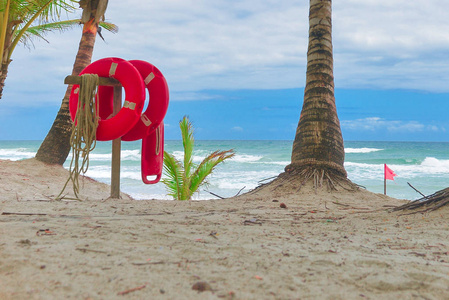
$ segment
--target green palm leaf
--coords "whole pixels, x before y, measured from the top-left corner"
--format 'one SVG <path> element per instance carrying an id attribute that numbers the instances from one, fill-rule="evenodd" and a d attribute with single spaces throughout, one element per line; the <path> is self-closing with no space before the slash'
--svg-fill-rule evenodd
<path id="1" fill-rule="evenodd" d="M 233 150 L 227 150 L 225 151 L 216 151 L 212 153 L 203 160 L 192 175 L 192 178 L 190 184 L 190 192 L 191 194 L 195 193 L 202 184 L 208 184 L 206 180 L 207 176 L 211 174 L 217 165 L 221 163 L 227 159 L 232 158 L 235 154 Z"/>
<path id="2" fill-rule="evenodd" d="M 182 167 L 179 161 L 172 155 L 165 151 L 164 152 L 164 171 L 168 178 L 165 178 L 161 181 L 165 184 L 168 191 L 168 195 L 172 196 L 175 199 L 181 200 L 181 189 L 183 182 Z"/>
<path id="3" fill-rule="evenodd" d="M 50 32 L 57 31 L 63 32 L 64 31 L 72 28 L 77 25 L 82 26 L 81 19 L 74 19 L 72 20 L 68 20 L 51 23 L 40 24 L 40 25 L 29 27 L 28 30 L 23 33 L 23 36 L 20 37 L 20 42 L 27 46 L 31 42 L 33 37 L 42 39 L 48 42 L 44 37 L 44 35 Z M 100 26 L 111 32 L 115 33 L 118 32 L 118 27 L 114 24 L 106 22 L 100 22 Z"/>
<path id="4" fill-rule="evenodd" d="M 30 37 L 32 35 L 26 31 L 36 22 L 40 25 L 46 24 L 52 21 L 59 19 L 62 12 L 73 12 L 75 9 L 74 4 L 78 2 L 74 0 L 36 0 L 32 1 L 26 0 L 4 0 L 0 2 L 0 15 L 2 23 L 0 35 L 0 57 L 5 61 L 9 61 L 16 46 L 19 42 L 27 40 L 26 36 Z M 42 37 L 39 33 L 33 36 Z M 7 33 L 7 27 L 9 27 L 9 33 Z M 6 50 L 6 57 L 3 57 Z M 5 39 L 10 42 L 6 43 Z"/>
<path id="5" fill-rule="evenodd" d="M 193 162 L 192 161 L 192 157 L 194 145 L 194 140 L 193 135 L 192 124 L 189 122 L 188 117 L 184 116 L 184 117 L 180 123 L 180 126 L 183 144 L 184 152 L 184 172 L 186 177 L 190 177 L 190 173 L 192 166 Z"/>
<path id="6" fill-rule="evenodd" d="M 225 160 L 234 156 L 235 154 L 233 150 L 221 151 L 216 151 L 207 156 L 197 167 L 192 160 L 194 143 L 193 132 L 193 128 L 186 115 L 180 122 L 180 126 L 183 143 L 184 153 L 183 165 L 171 155 L 164 151 L 164 171 L 167 178 L 162 180 L 166 187 L 169 195 L 178 200 L 190 200 L 192 196 L 198 189 L 202 185 L 207 183 L 206 179 L 213 171 L 216 166 Z"/>
<path id="7" fill-rule="evenodd" d="M 56 30 L 62 32 L 66 30 L 70 29 L 77 25 L 80 25 L 80 20 L 76 19 L 74 20 L 69 20 L 51 23 L 42 24 L 30 27 L 23 34 L 20 38 L 20 42 L 27 46 L 34 36 L 35 37 L 42 39 L 48 42 L 43 36 L 48 33 Z"/>
<path id="8" fill-rule="evenodd" d="M 28 47 L 33 38 L 38 38 L 46 40 L 43 36 L 47 33 L 54 30 L 63 31 L 75 25 L 81 24 L 81 19 L 58 21 L 61 17 L 62 13 L 73 13 L 76 9 L 75 5 L 81 1 L 75 0 L 0 0 L 0 57 L 5 61 L 9 61 L 18 43 L 22 43 Z M 118 32 L 118 27 L 112 23 L 101 21 L 99 25 L 103 28 L 114 33 Z M 103 1 L 103 14 L 108 1 Z M 2 58 L 6 50 L 6 57 Z M 7 27 L 10 29 L 7 34 Z"/>
<path id="9" fill-rule="evenodd" d="M 101 21 L 99 24 L 101 27 L 113 33 L 117 33 L 118 31 L 118 26 L 112 23 Z"/>

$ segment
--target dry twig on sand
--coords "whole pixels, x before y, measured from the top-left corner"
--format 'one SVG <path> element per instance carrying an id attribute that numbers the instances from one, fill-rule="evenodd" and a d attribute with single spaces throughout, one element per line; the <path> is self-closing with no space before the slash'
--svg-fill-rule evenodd
<path id="1" fill-rule="evenodd" d="M 123 291 L 118 293 L 117 295 L 125 295 L 130 293 L 136 291 L 143 289 L 147 286 L 146 285 L 142 285 L 142 286 L 137 287 Z"/>

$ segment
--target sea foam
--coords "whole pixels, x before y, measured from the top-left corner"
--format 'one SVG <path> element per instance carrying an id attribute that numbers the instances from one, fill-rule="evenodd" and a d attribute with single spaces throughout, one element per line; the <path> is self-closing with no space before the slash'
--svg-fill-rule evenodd
<path id="1" fill-rule="evenodd" d="M 16 161 L 16 160 L 20 160 L 34 157 L 36 153 L 28 151 L 28 149 L 24 148 L 15 148 L 13 149 L 0 149 L 0 159 Z"/>
<path id="2" fill-rule="evenodd" d="M 345 153 L 368 153 L 380 151 L 384 150 L 385 149 L 369 148 L 345 148 Z"/>
<path id="3" fill-rule="evenodd" d="M 442 160 L 432 157 L 426 157 L 420 164 L 388 164 L 388 167 L 394 171 L 398 178 L 412 178 L 426 176 L 438 176 L 443 175 L 447 176 L 449 173 L 449 160 Z M 349 162 L 345 162 L 345 167 L 350 177 L 357 178 L 370 179 L 383 178 L 384 164 L 373 164 Z"/>

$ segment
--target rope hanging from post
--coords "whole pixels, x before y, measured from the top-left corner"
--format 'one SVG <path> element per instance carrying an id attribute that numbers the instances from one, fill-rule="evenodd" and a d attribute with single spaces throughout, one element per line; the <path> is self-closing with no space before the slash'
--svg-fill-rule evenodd
<path id="1" fill-rule="evenodd" d="M 70 164 L 69 177 L 57 199 L 63 199 L 61 196 L 70 180 L 73 184 L 73 189 L 76 199 L 79 200 L 79 177 L 80 173 L 86 173 L 89 166 L 89 153 L 96 147 L 96 133 L 99 121 L 97 111 L 97 106 L 99 78 L 98 74 L 83 74 L 81 77 L 81 82 L 79 88 L 79 96 L 78 107 L 74 121 L 72 125 L 72 132 L 70 140 L 70 144 L 72 149 L 72 159 Z M 80 156 L 82 160 L 80 164 Z"/>

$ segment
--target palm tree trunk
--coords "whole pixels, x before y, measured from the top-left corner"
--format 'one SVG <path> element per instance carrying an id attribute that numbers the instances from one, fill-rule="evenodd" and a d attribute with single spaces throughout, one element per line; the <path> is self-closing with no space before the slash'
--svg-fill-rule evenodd
<path id="1" fill-rule="evenodd" d="M 12 61 L 8 56 L 9 56 L 9 47 L 11 43 L 12 36 L 10 32 L 12 31 L 11 24 L 8 24 L 6 30 L 5 28 L 6 33 L 4 35 L 3 45 L 4 49 L 1 49 L 2 56 L 0 56 L 1 61 L 0 76 L 0 99 L 2 99 L 3 91 L 8 72 L 8 70 L 9 66 Z"/>
<path id="2" fill-rule="evenodd" d="M 346 177 L 346 172 L 343 165 L 344 161 L 344 145 L 335 103 L 334 90 L 333 63 L 332 36 L 332 0 L 310 0 L 309 25 L 309 44 L 307 56 L 307 68 L 303 107 L 301 113 L 292 150 L 292 162 L 285 170 L 290 171 L 310 167 L 322 169 L 329 169 Z"/>
<path id="3" fill-rule="evenodd" d="M 7 79 L 8 68 L 11 61 L 10 59 L 8 62 L 4 63 L 1 64 L 0 73 L 0 99 L 2 98 L 3 90 L 5 85 L 6 77 Z"/>
<path id="4" fill-rule="evenodd" d="M 67 89 L 59 111 L 49 132 L 37 152 L 36 159 L 45 163 L 62 165 L 65 161 L 70 151 L 70 140 L 72 123 L 69 111 L 69 99 L 72 85 L 69 85 Z M 83 31 L 77 55 L 73 66 L 72 75 L 77 76 L 89 63 L 90 65 L 98 27 L 98 23 L 94 22 L 94 17 L 93 15 L 89 22 L 85 23 L 83 27 Z"/>
<path id="5" fill-rule="evenodd" d="M 315 189 L 326 186 L 331 190 L 336 190 L 341 187 L 347 190 L 356 190 L 357 186 L 350 181 L 344 168 L 344 145 L 335 103 L 334 90 L 332 35 L 332 0 L 310 0 L 309 23 L 309 43 L 307 57 L 307 68 L 303 107 L 300 116 L 292 151 L 291 162 L 279 176 L 271 182 L 256 189 L 250 193 L 254 195 L 266 190 L 276 196 L 298 193 L 304 185 L 312 183 Z"/>

